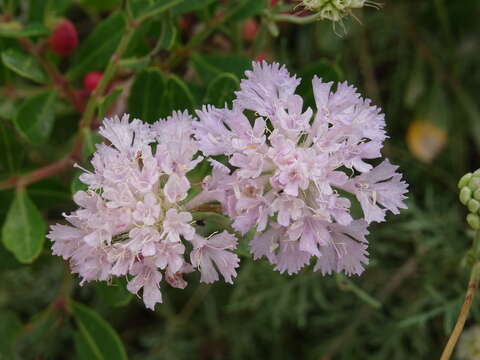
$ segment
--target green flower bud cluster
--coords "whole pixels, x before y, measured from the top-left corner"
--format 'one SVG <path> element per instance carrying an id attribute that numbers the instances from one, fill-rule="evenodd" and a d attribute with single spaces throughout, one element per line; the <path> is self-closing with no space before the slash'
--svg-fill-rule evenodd
<path id="1" fill-rule="evenodd" d="M 480 229 L 480 168 L 474 172 L 465 174 L 459 181 L 458 186 L 460 190 L 459 198 L 462 204 L 468 207 L 469 213 L 467 216 L 466 220 L 468 224 L 472 229 L 476 230 Z"/>
<path id="2" fill-rule="evenodd" d="M 321 19 L 331 20 L 335 22 L 341 20 L 342 18 L 351 14 L 352 9 L 357 9 L 362 7 L 367 6 L 373 7 L 378 9 L 380 6 L 379 4 L 372 1 L 366 0 L 302 0 L 301 3 L 306 9 L 310 11 L 319 13 Z"/>

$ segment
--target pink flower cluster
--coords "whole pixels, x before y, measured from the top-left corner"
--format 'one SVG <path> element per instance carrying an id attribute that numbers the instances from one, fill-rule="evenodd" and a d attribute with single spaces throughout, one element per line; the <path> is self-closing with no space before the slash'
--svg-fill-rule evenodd
<path id="1" fill-rule="evenodd" d="M 69 260 L 73 271 L 87 281 L 123 276 L 128 278 L 128 290 L 136 294 L 142 289 L 143 300 L 149 309 L 161 301 L 160 284 L 162 278 L 173 287 L 184 288 L 187 284 L 182 275 L 199 269 L 202 282 L 210 283 L 219 280 L 219 273 L 231 284 L 240 260 L 235 253 L 238 238 L 226 231 L 203 237 L 198 233 L 190 213 L 204 203 L 219 202 L 238 233 L 243 234 L 256 229 L 249 246 L 255 259 L 265 257 L 281 272 L 295 273 L 316 258 L 314 269 L 326 274 L 337 272 L 360 274 L 368 261 L 367 238 L 369 223 L 384 221 L 387 210 L 395 214 L 403 207 L 407 185 L 387 159 L 374 166 L 369 161 L 381 158 L 381 148 L 386 137 L 384 118 L 379 109 L 360 96 L 352 86 L 342 83 L 335 88 L 316 77 L 312 80 L 317 112 L 303 108 L 303 99 L 294 92 L 301 81 L 278 64 L 253 63 L 253 70 L 247 72 L 231 108 L 218 109 L 207 105 L 197 112 L 198 119 L 193 119 L 186 113 L 176 112 L 170 117 L 151 125 L 125 117 L 105 120 L 100 132 L 110 143 L 98 146 L 92 160 L 93 172 L 85 171 L 81 178 L 89 190 L 76 192 L 74 199 L 80 208 L 65 217 L 71 225 L 53 225 L 48 236 L 53 242 L 53 252 Z M 202 161 L 210 161 L 213 172 L 203 180 L 201 193 L 190 199 L 187 173 Z M 357 200 L 363 210 L 363 217 L 354 219 L 350 211 L 352 202 Z M 204 156 L 226 155 L 228 160 L 224 163 L 198 155 L 200 150 Z"/>
<path id="2" fill-rule="evenodd" d="M 226 154 L 231 168 L 212 160 L 213 174 L 205 180 L 203 193 L 197 197 L 199 201 L 216 200 L 222 204 L 226 214 L 232 218 L 234 229 L 244 234 L 252 228 L 256 228 L 256 234 L 250 244 L 253 257 L 257 259 L 264 256 L 281 272 L 296 273 L 316 257 L 315 269 L 325 274 L 342 271 L 349 275 L 360 274 L 367 263 L 367 225 L 373 221 L 384 221 L 386 210 L 398 215 L 400 209 L 406 207 L 404 202 L 407 185 L 387 159 L 375 167 L 367 161 L 381 157 L 381 148 L 386 137 L 384 117 L 380 110 L 358 94 L 353 86 L 341 82 L 334 91 L 332 82 L 325 83 L 315 76 L 312 82 L 316 106 L 316 114 L 309 108 L 304 111 L 302 98 L 294 92 L 301 81 L 276 63 L 271 64 L 253 63 L 253 70 L 246 73 L 247 78 L 242 81 L 232 108 L 219 109 L 207 106 L 197 113 L 199 119 L 194 126 L 200 150 L 206 155 Z M 350 212 L 351 202 L 355 197 L 360 204 L 365 217 L 354 220 Z"/>
<path id="3" fill-rule="evenodd" d="M 162 278 L 170 285 L 176 288 L 184 288 L 187 284 L 182 275 L 198 268 L 203 282 L 210 283 L 219 280 L 219 273 L 231 284 L 239 262 L 239 257 L 230 250 L 236 249 L 237 239 L 226 231 L 212 235 L 207 239 L 199 235 L 192 224 L 192 215 L 182 205 L 190 188 L 187 172 L 193 169 L 203 158 L 197 155 L 198 148 L 192 137 L 192 118 L 186 113 L 176 112 L 170 117 L 150 125 L 135 119 L 130 122 L 127 114 L 121 118 L 106 119 L 100 132 L 112 145 L 99 144 L 92 160 L 93 172 L 86 171 L 79 179 L 88 185 L 88 191 L 78 191 L 73 198 L 80 209 L 65 216 L 70 225 L 53 225 L 48 236 L 53 242 L 53 253 L 69 260 L 72 270 L 83 278 L 82 282 L 96 280 L 107 280 L 112 277 L 129 276 L 128 290 L 136 294 L 142 289 L 143 300 L 148 308 L 154 309 L 155 304 L 162 301 L 160 286 Z M 190 244 L 190 257 L 186 258 L 186 242 Z M 153 152 L 152 143 L 157 145 Z"/>

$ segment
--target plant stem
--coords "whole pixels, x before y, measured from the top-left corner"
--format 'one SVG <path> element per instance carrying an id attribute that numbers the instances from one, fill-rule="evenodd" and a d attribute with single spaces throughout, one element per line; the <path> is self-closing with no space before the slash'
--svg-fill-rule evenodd
<path id="1" fill-rule="evenodd" d="M 79 97 L 75 92 L 66 78 L 58 71 L 56 67 L 44 59 L 39 50 L 28 38 L 17 38 L 23 48 L 34 56 L 48 74 L 52 80 L 55 86 L 64 93 L 67 99 L 78 112 L 82 113 L 84 109 L 84 105 Z"/>
<path id="2" fill-rule="evenodd" d="M 464 302 L 460 310 L 460 312 L 453 330 L 445 347 L 442 353 L 440 360 L 446 360 L 450 359 L 456 345 L 464 327 L 466 321 L 478 287 L 480 278 L 480 262 L 477 257 L 477 262 L 473 265 L 470 275 L 470 278 L 465 297 Z M 476 257 L 478 256 L 478 248 L 480 245 L 480 232 L 476 231 L 474 248 Z"/>
<path id="3" fill-rule="evenodd" d="M 311 15 L 301 17 L 299 16 L 292 15 L 286 14 L 277 14 L 273 15 L 271 19 L 276 22 L 288 22 L 301 25 L 312 23 L 320 19 L 321 18 L 321 14 L 320 13 L 316 13 Z"/>

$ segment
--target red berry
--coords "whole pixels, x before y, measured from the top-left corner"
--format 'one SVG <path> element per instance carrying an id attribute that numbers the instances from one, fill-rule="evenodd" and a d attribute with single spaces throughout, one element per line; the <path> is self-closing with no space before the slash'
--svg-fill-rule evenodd
<path id="1" fill-rule="evenodd" d="M 278 0 L 271 0 L 270 2 L 270 6 L 273 7 L 277 5 L 278 4 Z"/>
<path id="2" fill-rule="evenodd" d="M 253 42 L 256 38 L 259 26 L 257 22 L 252 18 L 249 18 L 244 21 L 242 29 L 243 37 L 245 41 L 249 42 Z"/>
<path id="3" fill-rule="evenodd" d="M 48 41 L 50 45 L 51 50 L 57 54 L 65 56 L 69 54 L 77 47 L 78 41 L 78 37 L 77 32 L 74 26 L 70 21 L 65 19 L 59 22 L 54 29 Z"/>
<path id="4" fill-rule="evenodd" d="M 102 72 L 92 71 L 85 75 L 85 76 L 83 80 L 84 88 L 89 92 L 93 91 L 98 85 L 103 75 L 103 73 Z"/>

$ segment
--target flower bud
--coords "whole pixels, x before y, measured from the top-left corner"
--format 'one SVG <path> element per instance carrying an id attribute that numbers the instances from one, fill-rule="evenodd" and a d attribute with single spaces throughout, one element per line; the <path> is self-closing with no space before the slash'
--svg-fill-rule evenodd
<path id="1" fill-rule="evenodd" d="M 463 187 L 460 192 L 459 198 L 462 204 L 466 205 L 471 198 L 472 194 L 472 190 L 468 187 Z"/>
<path id="2" fill-rule="evenodd" d="M 461 179 L 459 180 L 458 184 L 458 188 L 460 188 L 460 189 L 464 187 L 468 184 L 471 179 L 473 175 L 472 173 L 468 173 L 464 175 L 463 175 Z"/>
<path id="3" fill-rule="evenodd" d="M 468 213 L 466 220 L 468 224 L 472 229 L 477 230 L 480 228 L 480 218 L 478 215 L 470 213 L 469 215 Z"/>
<path id="4" fill-rule="evenodd" d="M 66 56 L 72 52 L 77 46 L 78 42 L 78 37 L 77 32 L 74 26 L 70 21 L 65 19 L 61 21 L 57 24 L 48 40 L 51 50 L 55 53 L 62 56 Z"/>
<path id="5" fill-rule="evenodd" d="M 474 199 L 470 199 L 472 200 L 469 200 L 467 206 L 470 212 L 473 213 L 477 213 L 480 208 L 480 202 Z"/>
<path id="6" fill-rule="evenodd" d="M 480 188 L 480 178 L 476 176 L 473 176 L 468 183 L 467 187 L 468 186 L 472 191 L 478 190 L 476 189 Z"/>
<path id="7" fill-rule="evenodd" d="M 84 87 L 88 92 L 92 92 L 98 85 L 101 80 L 103 73 L 102 72 L 92 71 L 94 72 L 90 72 L 86 75 L 85 76 L 83 80 Z"/>
<path id="8" fill-rule="evenodd" d="M 474 199 L 480 201 L 480 189 L 478 189 L 474 191 L 473 195 Z"/>

